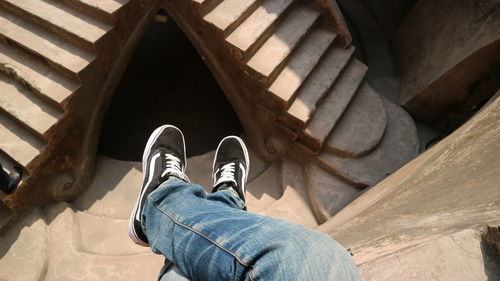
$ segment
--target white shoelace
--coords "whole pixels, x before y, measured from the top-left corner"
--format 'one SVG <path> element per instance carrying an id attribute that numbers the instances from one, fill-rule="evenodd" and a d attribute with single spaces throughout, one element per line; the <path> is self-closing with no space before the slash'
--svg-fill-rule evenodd
<path id="1" fill-rule="evenodd" d="M 229 163 L 222 166 L 221 169 L 221 175 L 216 184 L 218 184 L 224 182 L 231 182 L 236 183 L 235 175 L 235 171 L 236 167 L 234 161 L 233 163 Z"/>
<path id="2" fill-rule="evenodd" d="M 168 174 L 180 175 L 184 174 L 183 173 L 181 169 L 181 160 L 177 157 L 173 155 L 169 154 L 165 154 L 163 155 L 166 166 L 164 171 L 161 176 L 162 177 L 163 177 Z"/>

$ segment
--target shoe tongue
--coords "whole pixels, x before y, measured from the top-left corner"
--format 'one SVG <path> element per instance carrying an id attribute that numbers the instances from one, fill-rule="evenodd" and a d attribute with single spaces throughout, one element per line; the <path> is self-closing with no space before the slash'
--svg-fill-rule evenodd
<path id="1" fill-rule="evenodd" d="M 223 184 L 228 184 L 234 186 L 238 185 L 236 184 L 238 183 L 234 180 L 230 180 L 226 179 L 226 180 L 219 179 L 219 180 L 215 185 L 217 188 Z"/>
<path id="2" fill-rule="evenodd" d="M 221 186 L 221 185 L 225 183 L 233 186 L 237 186 L 237 183 L 235 178 L 236 176 L 236 171 L 234 171 L 233 176 L 232 178 L 228 177 L 222 177 L 222 173 L 223 171 L 222 167 L 226 165 L 222 165 L 219 172 L 220 173 L 219 178 L 214 184 L 215 187 L 217 188 Z M 237 169 L 236 165 L 235 168 L 236 169 Z M 230 164 L 229 162 L 228 164 Z"/>
<path id="3" fill-rule="evenodd" d="M 161 175 L 159 182 L 162 183 L 172 177 L 173 177 L 178 179 L 189 183 L 190 181 L 190 180 L 186 174 L 182 173 L 172 172 L 173 173 L 168 173 L 164 175 Z"/>

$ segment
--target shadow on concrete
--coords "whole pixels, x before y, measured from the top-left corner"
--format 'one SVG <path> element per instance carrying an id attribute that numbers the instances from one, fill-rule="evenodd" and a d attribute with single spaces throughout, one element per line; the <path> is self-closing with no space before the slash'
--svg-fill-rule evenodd
<path id="1" fill-rule="evenodd" d="M 481 240 L 481 250 L 483 258 L 485 275 L 488 277 L 487 281 L 496 281 L 500 280 L 500 253 L 496 251 L 492 248 L 483 240 L 482 242 Z"/>

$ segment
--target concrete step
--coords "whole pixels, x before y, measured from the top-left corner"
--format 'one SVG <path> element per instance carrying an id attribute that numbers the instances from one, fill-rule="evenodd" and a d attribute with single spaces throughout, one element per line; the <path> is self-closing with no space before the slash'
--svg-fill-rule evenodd
<path id="1" fill-rule="evenodd" d="M 1 150 L 18 163 L 25 167 L 45 149 L 45 142 L 14 120 L 6 113 L 0 110 L 0 150 Z"/>
<path id="2" fill-rule="evenodd" d="M 111 218 L 107 216 L 98 216 L 86 213 L 87 212 L 75 212 L 75 220 L 79 229 L 77 238 L 79 242 L 78 250 L 81 252 L 97 255 L 108 256 L 120 256 L 152 253 L 149 248 L 139 247 L 133 243 L 128 236 L 128 219 L 121 219 Z"/>
<path id="3" fill-rule="evenodd" d="M 90 215 L 125 220 L 129 219 L 131 212 L 141 188 L 142 181 L 141 162 L 122 161 L 116 160 L 102 156 L 98 156 L 96 166 L 96 173 L 93 181 L 88 190 L 80 197 L 71 203 L 76 210 L 84 212 Z"/>
<path id="4" fill-rule="evenodd" d="M 260 175 L 252 181 L 248 183 L 246 189 L 247 189 L 246 198 L 247 208 L 249 212 L 258 213 L 263 211 L 282 197 L 283 191 L 281 187 L 281 165 L 277 164 L 274 164 L 267 169 Z"/>
<path id="5" fill-rule="evenodd" d="M 304 116 L 313 114 L 302 134 L 299 137 L 300 141 L 314 152 L 319 152 L 326 138 L 335 126 L 353 98 L 364 78 L 367 68 L 364 64 L 354 59 L 346 67 L 344 71 L 333 87 L 323 101 L 322 100 L 317 109 L 311 111 L 311 114 L 304 114 Z M 308 112 L 309 107 L 304 107 L 304 111 Z"/>
<path id="6" fill-rule="evenodd" d="M 212 24 L 218 28 L 222 33 L 225 38 L 229 34 L 253 12 L 260 5 L 260 1 L 256 0 L 224 0 L 204 17 L 204 20 Z"/>
<path id="7" fill-rule="evenodd" d="M 73 9 L 96 19 L 110 24 L 114 22 L 114 15 L 123 7 L 130 1 L 128 0 L 55 0 L 64 4 Z"/>
<path id="8" fill-rule="evenodd" d="M 61 203 L 47 207 L 45 211 L 45 216 L 50 223 L 48 235 L 49 257 L 46 264 L 44 280 L 56 281 L 61 280 L 69 281 L 74 280 L 144 280 L 155 280 L 164 262 L 165 257 L 151 253 L 129 254 L 123 253 L 112 255 L 88 252 L 83 247 L 80 239 L 82 231 L 87 233 L 83 236 L 96 235 L 88 238 L 105 247 L 111 246 L 109 250 L 100 249 L 99 251 L 108 251 L 118 245 L 114 244 L 119 241 L 130 244 L 123 247 L 138 247 L 132 241 L 126 242 L 120 238 L 111 245 L 104 245 L 105 240 L 125 235 L 116 230 L 111 237 L 103 237 L 104 233 L 98 231 L 103 230 L 113 231 L 107 225 L 92 225 L 92 229 L 79 229 L 88 226 L 88 222 L 80 223 L 79 218 L 70 205 Z M 140 250 L 150 250 L 142 248 Z"/>
<path id="9" fill-rule="evenodd" d="M 16 79 L 41 97 L 47 100 L 53 101 L 52 105 L 58 105 L 64 101 L 79 88 L 79 84 L 59 74 L 48 66 L 43 60 L 12 44 L 8 44 L 4 42 L 0 42 L 0 70 L 8 74 Z"/>
<path id="10" fill-rule="evenodd" d="M 387 123 L 387 116 L 380 96 L 365 82 L 360 87 L 358 92 L 326 140 L 324 147 L 325 149 L 347 157 L 359 157 L 368 153 L 380 143 L 385 131 Z"/>
<path id="11" fill-rule="evenodd" d="M 270 33 L 276 26 L 278 20 L 292 4 L 294 0 L 266 0 L 242 23 L 227 37 L 226 41 L 232 44 L 235 48 L 237 54 L 242 58 L 249 55 L 255 47 L 261 45 L 257 42 L 268 38 L 263 34 Z"/>
<path id="12" fill-rule="evenodd" d="M 69 42 L 53 33 L 3 10 L 0 10 L 0 35 L 21 46 L 25 49 L 47 60 L 51 66 L 55 66 L 59 70 L 69 76 L 77 79 L 79 73 L 85 69 L 97 56 Z"/>
<path id="13" fill-rule="evenodd" d="M 300 88 L 298 89 L 292 104 L 289 107 L 286 114 L 280 115 L 278 118 L 279 122 L 292 131 L 297 135 L 304 129 L 307 122 L 324 96 L 328 93 L 334 83 L 338 78 L 349 61 L 354 51 L 354 47 L 350 47 L 346 49 L 342 47 L 336 46 L 329 50 L 320 63 L 312 72 Z"/>
<path id="14" fill-rule="evenodd" d="M 305 6 L 297 6 L 289 13 L 271 36 L 250 59 L 247 65 L 254 71 L 259 81 L 265 84 L 272 81 L 274 76 L 283 68 L 288 58 L 306 36 L 317 20 L 319 16 L 319 12 Z"/>
<path id="15" fill-rule="evenodd" d="M 28 0 L 0 0 L 0 6 L 16 14 L 21 17 L 29 20 L 37 25 L 42 26 L 59 35 L 70 40 L 76 44 L 92 50 L 94 45 L 113 27 L 105 23 L 100 22 L 93 18 L 72 9 L 66 5 L 52 1 Z"/>
<path id="16" fill-rule="evenodd" d="M 344 157 L 324 149 L 316 159 L 318 164 L 327 170 L 355 186 L 360 187 L 365 187 L 374 185 L 418 155 L 418 138 L 415 125 L 412 119 L 404 109 L 382 98 L 382 100 L 387 116 L 387 127 L 384 135 L 381 141 L 377 147 L 369 153 L 364 156 L 357 158 Z"/>
<path id="17" fill-rule="evenodd" d="M 49 280 L 44 277 L 49 252 L 48 233 L 48 226 L 38 208 L 33 208 L 17 222 L 11 230 L 2 234 L 2 243 L 0 243 L 0 253 L 2 253 L 0 260 L 0 275 L 1 280 L 10 281 L 17 281 L 19 280 L 28 281 Z M 0 211 L 3 206 L 0 201 Z"/>
<path id="18" fill-rule="evenodd" d="M 0 108 L 8 113 L 21 122 L 35 131 L 42 137 L 52 126 L 54 126 L 63 113 L 60 109 L 53 108 L 50 104 L 46 103 L 27 88 L 2 72 L 0 72 L 0 91 L 2 94 L 0 97 Z"/>
<path id="19" fill-rule="evenodd" d="M 312 211 L 312 207 L 308 198 L 304 170 L 302 166 L 298 163 L 290 160 L 284 159 L 282 166 L 282 182 L 283 194 L 281 198 L 266 209 L 262 214 L 281 219 L 287 220 L 293 223 L 300 224 L 310 228 L 314 228 L 318 226 L 316 219 Z"/>
<path id="20" fill-rule="evenodd" d="M 360 190 L 346 183 L 322 168 L 313 163 L 308 165 L 305 167 L 307 182 L 307 188 L 313 212 L 319 224 L 326 222 L 329 218 L 333 216 L 357 197 L 361 192 Z"/>
<path id="21" fill-rule="evenodd" d="M 294 52 L 284 68 L 279 74 L 269 88 L 263 100 L 266 100 L 267 106 L 272 109 L 281 112 L 285 111 L 293 101 L 296 92 L 316 66 L 334 40 L 336 35 L 333 31 L 327 28 L 320 27 L 314 29 L 304 41 L 298 49 Z"/>

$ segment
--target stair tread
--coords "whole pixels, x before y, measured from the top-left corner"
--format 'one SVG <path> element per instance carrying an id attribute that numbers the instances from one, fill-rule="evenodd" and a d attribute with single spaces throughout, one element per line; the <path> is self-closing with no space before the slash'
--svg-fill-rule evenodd
<path id="1" fill-rule="evenodd" d="M 42 152 L 46 145 L 37 137 L 18 124 L 3 112 L 0 111 L 0 150 L 7 154 L 18 163 L 25 167 L 37 156 Z"/>
<path id="2" fill-rule="evenodd" d="M 19 48 L 0 42 L 0 68 L 5 72 L 12 73 L 20 79 L 26 84 L 40 93 L 48 97 L 58 103 L 60 103 L 70 96 L 75 91 L 79 88 L 78 84 L 57 73 L 48 67 L 45 63 L 41 62 L 34 57 L 32 57 L 23 50 Z"/>
<path id="3" fill-rule="evenodd" d="M 358 157 L 368 152 L 378 145 L 384 134 L 387 122 L 387 116 L 380 96 L 365 82 L 360 87 L 358 92 L 328 137 L 325 143 L 324 148 L 345 156 Z"/>
<path id="4" fill-rule="evenodd" d="M 225 30 L 232 24 L 236 21 L 251 7 L 257 3 L 257 0 L 226 0 L 222 2 L 205 16 L 204 20 L 213 24 L 221 30 Z"/>
<path id="5" fill-rule="evenodd" d="M 310 28 L 315 22 L 319 16 L 319 12 L 304 6 L 300 6 L 293 9 L 283 22 L 279 25 L 274 33 L 253 56 L 248 63 L 250 67 L 259 73 L 267 77 L 287 58 L 301 40 L 307 33 Z"/>
<path id="6" fill-rule="evenodd" d="M 92 18 L 82 14 L 77 14 L 77 11 L 71 9 L 67 6 L 54 2 L 35 0 L 1 0 L 11 4 L 23 10 L 28 13 L 52 24 L 91 43 L 95 43 L 112 28 L 110 26 L 104 23 L 99 22 Z"/>
<path id="7" fill-rule="evenodd" d="M 355 199 L 360 193 L 360 191 L 354 187 L 344 182 L 335 176 L 313 163 L 309 163 L 305 169 L 306 173 L 308 193 L 311 203 L 313 211 L 319 223 L 321 224 L 325 222 Z"/>
<path id="8" fill-rule="evenodd" d="M 264 210 L 279 199 L 282 195 L 283 191 L 281 187 L 281 166 L 277 164 L 271 166 L 264 172 L 260 175 L 253 181 L 247 184 L 246 189 L 246 200 L 248 211 L 251 212 L 258 213 Z"/>
<path id="9" fill-rule="evenodd" d="M 113 14 L 114 13 L 130 1 L 128 0 L 75 0 L 77 1 L 87 5 L 103 11 L 109 14 Z"/>
<path id="10" fill-rule="evenodd" d="M 146 247 L 137 247 L 134 243 L 130 243 L 130 239 L 128 235 L 128 219 L 118 219 L 107 216 L 94 215 L 83 211 L 74 212 L 76 222 L 75 222 L 79 229 L 78 236 L 76 238 L 79 245 L 79 251 L 81 252 L 105 256 L 120 256 L 146 254 L 150 253 Z"/>
<path id="11" fill-rule="evenodd" d="M 98 245 L 105 245 L 107 239 L 111 238 L 104 231 L 109 230 L 110 225 L 100 225 L 103 231 L 99 232 L 99 227 L 82 230 L 78 227 L 87 227 L 88 223 L 81 224 L 79 214 L 72 209 L 71 205 L 64 203 L 48 205 L 43 214 L 50 222 L 47 238 L 51 253 L 58 253 L 50 255 L 48 268 L 43 276 L 47 280 L 72 280 L 75 273 L 78 272 L 85 276 L 87 280 L 149 280 L 158 275 L 158 269 L 164 264 L 165 258 L 152 253 L 130 254 L 121 254 L 97 253 L 91 252 L 92 249 L 82 249 L 81 235 L 91 235 Z M 129 244 L 123 247 L 135 247 L 137 251 L 147 251 L 147 248 L 138 247 L 133 245 L 127 235 L 127 230 L 116 229 L 114 235 L 121 235 L 113 244 L 122 241 Z"/>
<path id="12" fill-rule="evenodd" d="M 285 159 L 282 164 L 282 182 L 283 194 L 281 198 L 266 209 L 262 214 L 277 218 L 287 220 L 293 223 L 302 224 L 309 228 L 313 228 L 318 226 L 316 219 L 312 211 L 307 192 L 305 173 L 302 165 L 289 159 Z"/>
<path id="13" fill-rule="evenodd" d="M 269 91 L 280 99 L 285 104 L 285 110 L 288 106 L 297 90 L 306 79 L 317 64 L 330 45 L 336 37 L 336 33 L 326 28 L 318 28 L 311 33 L 304 41 L 301 45 L 293 54 L 284 69 L 280 73 L 276 79 L 269 88 Z"/>
<path id="14" fill-rule="evenodd" d="M 328 94 L 315 111 L 313 116 L 308 123 L 304 132 L 308 136 L 318 141 L 323 142 L 330 133 L 332 129 L 336 124 L 351 101 L 363 79 L 367 70 L 367 66 L 357 60 L 352 60 L 350 64 L 345 69 Z"/>
<path id="15" fill-rule="evenodd" d="M 381 97 L 387 116 L 387 126 L 386 131 L 379 145 L 373 150 L 364 156 L 357 158 L 342 157 L 335 153 L 323 150 L 317 158 L 319 164 L 333 173 L 342 177 L 353 184 L 360 186 L 371 186 L 377 183 L 415 157 L 418 153 L 418 138 L 415 125 L 412 119 L 404 109 L 392 103 Z"/>
<path id="16" fill-rule="evenodd" d="M 0 72 L 0 91 L 2 94 L 0 97 L 0 107 L 4 110 L 42 135 L 50 128 L 57 123 L 58 119 L 62 116 L 62 112 L 56 110 L 36 96 L 25 87 L 3 73 Z"/>
<path id="17" fill-rule="evenodd" d="M 245 52 L 257 41 L 272 24 L 276 22 L 276 21 L 293 2 L 293 0 L 267 0 L 262 3 L 246 20 L 227 37 L 227 41 L 239 49 Z"/>
<path id="18" fill-rule="evenodd" d="M 76 74 L 83 70 L 91 61 L 95 59 L 95 55 L 91 54 L 86 51 L 67 42 L 63 39 L 48 32 L 33 24 L 0 10 L 0 34 L 14 41 L 35 53 L 63 67 Z"/>
<path id="19" fill-rule="evenodd" d="M 307 79 L 302 87 L 297 92 L 295 100 L 287 111 L 288 115 L 299 122 L 298 128 L 302 129 L 308 121 L 314 112 L 320 100 L 328 91 L 338 78 L 350 59 L 354 51 L 354 47 L 352 46 L 346 49 L 339 47 L 335 47 L 329 50 L 325 57 Z"/>

